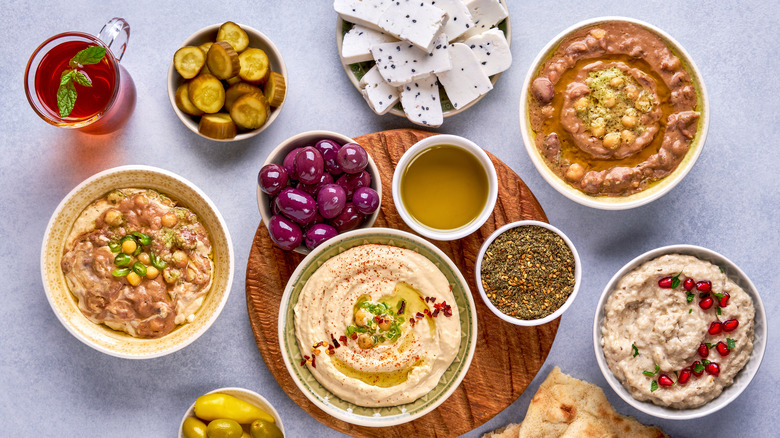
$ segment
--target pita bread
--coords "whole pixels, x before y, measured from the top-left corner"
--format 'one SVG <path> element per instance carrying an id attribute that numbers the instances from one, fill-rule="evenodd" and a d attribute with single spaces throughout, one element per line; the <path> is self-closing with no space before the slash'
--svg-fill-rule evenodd
<path id="1" fill-rule="evenodd" d="M 522 424 L 510 424 L 493 432 L 489 432 L 483 435 L 482 438 L 518 438 L 520 430 Z"/>
<path id="2" fill-rule="evenodd" d="M 668 437 L 660 428 L 642 425 L 634 418 L 618 414 L 609 403 L 603 391 L 597 386 L 562 373 L 556 366 L 548 376 L 532 399 L 525 418 L 518 428 L 507 434 L 508 430 L 502 435 L 495 435 L 494 438 L 546 438 L 550 437 L 607 438 L 635 437 L 660 438 Z"/>

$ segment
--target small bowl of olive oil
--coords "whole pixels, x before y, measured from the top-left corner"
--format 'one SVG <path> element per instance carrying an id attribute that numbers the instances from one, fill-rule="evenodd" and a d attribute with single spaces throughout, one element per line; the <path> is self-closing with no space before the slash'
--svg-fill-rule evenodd
<path id="1" fill-rule="evenodd" d="M 460 239 L 479 229 L 491 215 L 497 199 L 498 187 L 496 170 L 486 152 L 470 140 L 454 135 L 436 135 L 419 141 L 403 154 L 394 172 L 392 186 L 393 201 L 397 211 L 406 224 L 419 234 L 434 240 L 446 241 Z"/>

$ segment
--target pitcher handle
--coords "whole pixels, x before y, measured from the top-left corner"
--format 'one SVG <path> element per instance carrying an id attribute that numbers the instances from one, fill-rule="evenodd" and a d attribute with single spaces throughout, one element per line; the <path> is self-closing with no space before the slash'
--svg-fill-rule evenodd
<path id="1" fill-rule="evenodd" d="M 121 61 L 122 58 L 126 49 L 130 34 L 130 26 L 123 18 L 114 17 L 106 23 L 100 31 L 97 36 L 113 53 L 117 61 Z"/>

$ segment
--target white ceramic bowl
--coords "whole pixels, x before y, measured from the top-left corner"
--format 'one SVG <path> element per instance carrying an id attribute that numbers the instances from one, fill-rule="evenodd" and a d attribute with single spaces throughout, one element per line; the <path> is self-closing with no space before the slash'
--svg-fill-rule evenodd
<path id="1" fill-rule="evenodd" d="M 713 413 L 725 407 L 742 393 L 757 373 L 765 352 L 767 339 L 767 320 L 764 306 L 756 287 L 742 270 L 726 257 L 709 249 L 692 245 L 671 245 L 649 251 L 630 261 L 617 272 L 607 284 L 597 304 L 593 326 L 593 343 L 599 368 L 612 389 L 628 404 L 645 413 L 660 418 L 674 420 L 684 420 L 702 417 Z M 721 267 L 728 277 L 743 289 L 752 298 L 755 309 L 754 334 L 754 349 L 747 364 L 735 377 L 734 384 L 724 389 L 719 396 L 702 406 L 690 409 L 676 409 L 656 405 L 651 402 L 636 400 L 612 373 L 607 365 L 601 344 L 602 338 L 601 329 L 605 315 L 604 307 L 608 298 L 616 287 L 619 280 L 631 271 L 646 262 L 666 254 L 680 254 L 691 255 Z"/>
<path id="2" fill-rule="evenodd" d="M 648 23 L 631 18 L 621 17 L 600 17 L 582 21 L 563 31 L 551 40 L 539 53 L 533 62 L 525 78 L 521 92 L 519 118 L 522 137 L 527 151 L 534 165 L 543 178 L 555 189 L 563 195 L 576 202 L 589 207 L 607 210 L 620 210 L 634 208 L 652 202 L 667 193 L 679 183 L 692 168 L 704 147 L 709 125 L 710 108 L 708 96 L 701 73 L 691 57 L 677 41 L 664 31 Z M 578 30 L 609 21 L 619 21 L 637 24 L 658 35 L 682 61 L 696 87 L 698 100 L 697 105 L 700 116 L 697 134 L 687 154 L 675 170 L 669 175 L 641 192 L 628 196 L 590 196 L 576 189 L 554 173 L 548 166 L 535 144 L 535 137 L 528 115 L 528 103 L 530 86 L 543 64 L 556 49 L 562 41 Z"/>
<path id="3" fill-rule="evenodd" d="M 536 326 L 548 323 L 561 316 L 571 305 L 575 299 L 581 283 L 582 268 L 580 259 L 577 250 L 569 238 L 561 231 L 555 227 L 544 222 L 529 220 L 524 220 L 507 224 L 498 229 L 482 244 L 477 258 L 475 267 L 476 283 L 481 296 L 486 305 L 496 316 L 509 323 L 521 326 Z M 482 284 L 481 275 L 481 266 L 485 253 L 492 242 L 499 236 L 508 230 L 525 226 L 539 226 L 547 229 L 555 233 L 560 236 L 571 250 L 575 261 L 575 284 L 571 293 L 565 302 L 554 312 L 546 317 L 532 320 L 527 320 L 515 318 L 502 313 L 490 300 L 487 296 Z"/>
<path id="4" fill-rule="evenodd" d="M 286 367 L 296 385 L 311 402 L 328 414 L 340 420 L 353 424 L 371 427 L 388 427 L 412 421 L 434 410 L 453 393 L 467 373 L 476 348 L 477 322 L 476 308 L 467 282 L 451 259 L 434 245 L 419 236 L 399 230 L 384 228 L 354 230 L 340 235 L 315 248 L 298 266 L 290 277 L 281 300 L 278 324 L 278 333 L 281 353 Z M 342 400 L 322 386 L 305 366 L 300 366 L 301 356 L 295 333 L 293 309 L 303 287 L 308 279 L 324 261 L 350 248 L 369 243 L 389 245 L 413 250 L 426 257 L 438 267 L 450 283 L 459 311 L 462 335 L 457 356 L 441 378 L 438 385 L 427 394 L 412 403 L 389 407 L 363 407 Z"/>
<path id="5" fill-rule="evenodd" d="M 280 416 L 273 406 L 262 396 L 255 392 L 247 389 L 235 387 L 226 387 L 211 391 L 207 394 L 218 393 L 230 395 L 239 399 L 250 403 L 260 408 L 270 414 L 274 419 L 276 424 L 284 435 L 285 432 L 284 427 Z M 182 427 L 185 420 L 189 417 L 195 416 L 194 411 L 195 402 L 193 402 L 183 416 L 178 432 L 178 438 L 185 438 L 182 432 Z"/>
<path id="6" fill-rule="evenodd" d="M 351 138 L 331 131 L 317 130 L 300 133 L 287 139 L 273 149 L 264 162 L 263 166 L 274 163 L 281 165 L 284 159 L 288 153 L 298 147 L 313 146 L 318 141 L 324 139 L 330 139 L 342 145 L 349 143 L 357 143 Z M 368 157 L 368 164 L 366 169 L 371 176 L 371 186 L 378 194 L 380 201 L 380 205 L 374 213 L 366 218 L 360 228 L 368 228 L 372 227 L 381 210 L 382 192 L 381 176 L 378 168 L 367 149 Z M 261 191 L 258 183 L 256 194 L 259 210 L 261 214 L 262 222 L 268 226 L 270 218 L 273 214 L 271 208 L 271 197 L 265 193 Z M 304 255 L 310 252 L 304 243 L 293 250 Z"/>
<path id="7" fill-rule="evenodd" d="M 211 200 L 193 184 L 180 176 L 165 170 L 148 166 L 130 165 L 106 170 L 87 179 L 71 191 L 59 205 L 51 217 L 44 236 L 41 253 L 41 270 L 43 283 L 47 298 L 56 316 L 69 332 L 82 342 L 99 351 L 114 356 L 132 359 L 142 359 L 158 357 L 174 352 L 190 344 L 206 331 L 219 315 L 229 295 L 233 280 L 234 260 L 232 244 L 226 223 Z M 76 219 L 90 203 L 114 189 L 130 187 L 150 188 L 167 195 L 194 211 L 208 230 L 212 249 L 214 267 L 211 287 L 193 321 L 179 326 L 172 333 L 157 339 L 139 339 L 90 321 L 79 310 L 76 298 L 69 291 L 60 264 L 67 237 Z"/>
<path id="8" fill-rule="evenodd" d="M 173 109 L 177 116 L 186 127 L 199 136 L 213 141 L 226 142 L 243 140 L 253 137 L 268 128 L 280 114 L 286 100 L 286 94 L 283 103 L 276 108 L 272 107 L 266 123 L 259 128 L 252 130 L 238 133 L 233 139 L 216 139 L 202 135 L 197 128 L 200 117 L 191 116 L 181 111 L 177 106 L 175 100 L 175 93 L 178 87 L 186 81 L 179 75 L 171 61 L 167 77 L 167 89 L 170 102 Z M 264 51 L 268 57 L 271 70 L 280 74 L 284 77 L 288 92 L 289 92 L 289 76 L 281 53 L 271 40 L 261 32 L 244 24 L 238 24 L 249 36 L 249 47 L 258 48 Z M 192 46 L 198 46 L 207 42 L 214 42 L 221 23 L 205 27 L 194 33 L 182 43 L 179 47 Z"/>
<path id="9" fill-rule="evenodd" d="M 490 158 L 484 150 L 468 139 L 459 136 L 446 134 L 428 137 L 416 143 L 402 155 L 395 169 L 392 182 L 392 194 L 395 207 L 404 222 L 416 232 L 431 239 L 442 241 L 448 241 L 460 239 L 472 233 L 481 227 L 492 214 L 498 195 L 498 184 L 496 170 Z M 473 155 L 482 165 L 488 179 L 488 195 L 486 203 L 480 215 L 471 222 L 459 228 L 448 230 L 435 229 L 425 225 L 413 218 L 408 212 L 401 199 L 401 191 L 402 177 L 407 167 L 414 158 L 427 149 L 440 145 L 451 145 L 462 149 Z"/>
<path id="10" fill-rule="evenodd" d="M 342 54 L 343 36 L 352 28 L 353 24 L 344 20 L 338 15 L 336 30 L 336 43 L 341 63 L 348 78 L 358 92 L 360 92 L 360 80 L 375 64 L 373 60 L 351 64 L 347 64 L 344 60 Z M 454 108 L 448 99 L 442 99 L 443 118 L 445 118 L 459 114 L 473 106 L 488 94 L 486 93 L 468 104 L 458 109 Z M 507 18 L 495 26 L 504 32 L 508 43 L 511 49 L 512 39 L 510 17 Z M 396 106 L 390 109 L 388 113 L 404 118 L 407 118 L 399 102 Z M 491 82 L 494 87 L 502 73 L 498 73 L 490 77 Z M 366 106 L 367 111 L 372 110 Z"/>

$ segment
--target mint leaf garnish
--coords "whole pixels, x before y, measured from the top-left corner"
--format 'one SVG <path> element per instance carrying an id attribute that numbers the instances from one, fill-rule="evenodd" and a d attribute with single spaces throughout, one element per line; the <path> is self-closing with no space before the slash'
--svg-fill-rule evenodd
<path id="1" fill-rule="evenodd" d="M 60 84 L 57 93 L 57 103 L 61 119 L 69 116 L 73 109 L 77 98 L 77 93 L 75 87 L 74 82 L 80 85 L 90 87 L 92 86 L 91 80 L 83 73 L 76 69 L 86 65 L 95 64 L 101 61 L 105 55 L 105 48 L 98 46 L 92 46 L 78 52 L 69 62 L 70 69 L 67 69 L 61 73 Z"/>
<path id="2" fill-rule="evenodd" d="M 727 346 L 729 349 L 730 350 L 734 349 L 735 345 L 735 340 L 731 338 L 727 338 Z"/>
<path id="3" fill-rule="evenodd" d="M 696 364 L 693 369 L 696 373 L 700 373 L 700 372 L 704 371 L 705 367 L 701 364 Z"/>
<path id="4" fill-rule="evenodd" d="M 651 383 L 651 389 L 650 387 L 651 392 L 653 392 L 658 389 L 658 385 L 657 381 L 653 380 Z"/>
<path id="5" fill-rule="evenodd" d="M 70 63 L 71 67 L 76 68 L 73 64 L 77 64 L 81 66 L 87 65 L 96 64 L 102 60 L 105 55 L 105 48 L 98 46 L 92 46 L 80 51 L 71 59 Z"/>
<path id="6" fill-rule="evenodd" d="M 648 371 L 644 370 L 646 371 L 643 371 L 643 374 L 647 376 L 651 377 L 655 375 L 655 373 Z"/>
<path id="7" fill-rule="evenodd" d="M 682 271 L 676 275 L 672 277 L 672 289 L 676 289 L 680 284 L 680 282 L 681 282 L 679 278 L 682 273 Z"/>

